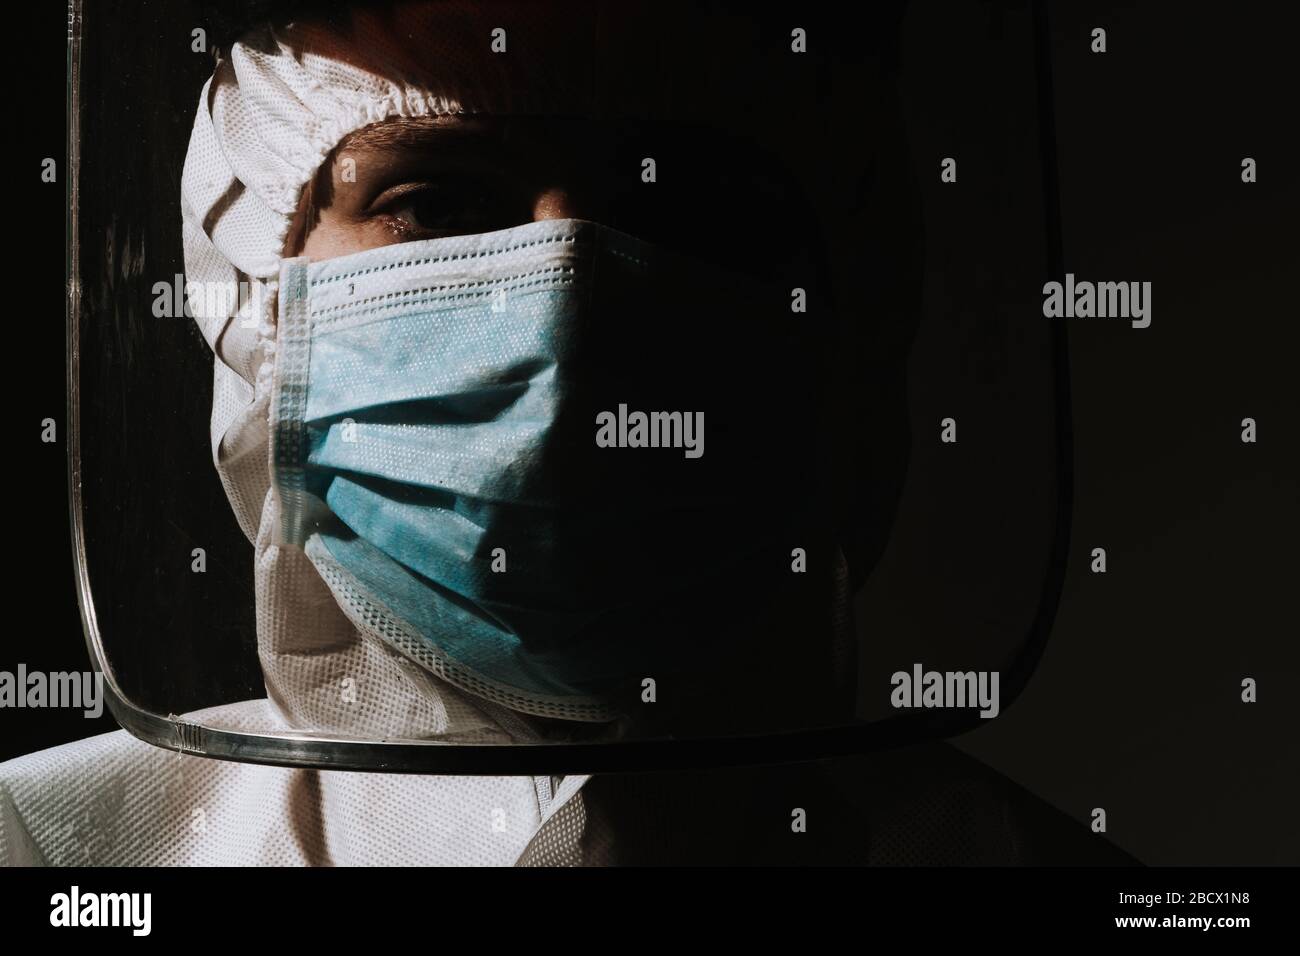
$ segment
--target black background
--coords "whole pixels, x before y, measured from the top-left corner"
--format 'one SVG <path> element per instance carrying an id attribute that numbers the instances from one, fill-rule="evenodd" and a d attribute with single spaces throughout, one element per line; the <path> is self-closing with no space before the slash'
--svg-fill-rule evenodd
<path id="1" fill-rule="evenodd" d="M 1154 283 L 1152 327 L 1137 331 L 1121 321 L 1070 325 L 1075 439 L 1074 535 L 1064 595 L 1049 648 L 1023 698 L 996 721 L 962 738 L 959 745 L 1078 819 L 1105 806 L 1111 839 L 1147 863 L 1294 863 L 1300 860 L 1300 837 L 1289 819 L 1300 795 L 1295 743 L 1296 632 L 1297 409 L 1294 279 L 1297 257 L 1294 29 L 1273 4 L 1175 5 L 1050 4 L 1065 263 L 1079 278 L 1149 280 Z M 10 179 L 29 210 L 15 221 L 15 304 L 9 384 L 19 427 L 11 454 L 10 621 L 2 666 L 76 671 L 88 667 L 74 590 L 67 517 L 63 295 L 65 13 L 56 3 L 24 11 L 14 26 L 31 59 L 24 94 L 11 100 L 21 149 L 9 151 Z M 997 132 L 990 120 L 945 135 L 932 130 L 936 154 L 913 156 L 926 201 L 927 229 L 959 232 L 971 256 L 981 248 L 982 225 L 961 219 L 962 156 L 979 152 L 979 131 Z M 110 718 L 87 722 L 78 713 L 47 710 L 0 714 L 0 758 L 113 729 Z M 915 5 L 907 25 L 943 37 L 951 72 L 931 78 L 960 98 L 964 71 L 985 69 L 978 35 L 944 29 L 944 6 Z M 864 620 L 889 623 L 938 603 L 934 594 L 890 591 L 891 549 L 860 603 Z M 938 158 L 959 159 L 959 184 L 939 189 Z M 60 158 L 60 184 L 39 184 L 39 160 Z M 1088 553 L 1096 545 L 1108 549 L 1108 574 L 1088 574 Z M 41 444 L 38 423 L 48 416 L 59 422 L 61 442 Z M 1240 703 L 1240 680 L 1259 680 L 1259 704 Z M 1108 29 L 1108 53 L 1088 52 L 1094 25 Z M 1240 419 L 1259 421 L 1258 444 L 1240 443 Z M 1240 182 L 1243 156 L 1258 160 L 1259 183 Z M 186 401 L 206 408 L 209 382 L 202 377 Z M 916 399 L 928 423 L 928 392 L 921 386 Z"/>
<path id="2" fill-rule="evenodd" d="M 1147 330 L 1075 322 L 1071 327 L 1075 441 L 1075 530 L 1070 571 L 1051 644 L 1023 700 L 1001 721 L 964 739 L 961 746 L 1077 817 L 1106 806 L 1110 838 L 1149 864 L 1300 863 L 1300 831 L 1293 819 L 1300 791 L 1297 622 L 1300 415 L 1294 287 L 1300 251 L 1297 241 L 1296 125 L 1284 119 L 1300 87 L 1292 44 L 1295 25 L 1264 4 L 1133 4 L 1053 4 L 1065 262 L 1078 277 L 1129 276 L 1153 281 L 1153 322 Z M 1110 52 L 1096 57 L 1088 51 L 1090 29 L 1107 27 Z M 1248 675 L 1259 682 L 1259 703 L 1242 705 L 1240 683 Z M 1246 155 L 1259 163 L 1260 182 L 1243 185 L 1239 165 Z M 1108 574 L 1089 574 L 1089 552 L 1107 548 Z M 1259 422 L 1258 444 L 1239 441 L 1244 416 Z"/>

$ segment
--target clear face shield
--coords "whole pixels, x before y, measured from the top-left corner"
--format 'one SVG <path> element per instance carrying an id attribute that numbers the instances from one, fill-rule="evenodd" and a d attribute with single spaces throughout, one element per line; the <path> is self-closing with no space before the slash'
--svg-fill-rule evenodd
<path id="1" fill-rule="evenodd" d="M 69 321 L 74 541 L 87 640 L 117 721 L 158 746 L 225 759 L 328 768 L 458 774 L 557 773 L 723 766 L 851 754 L 964 732 L 1002 713 L 1028 682 L 1054 617 L 1068 537 L 1068 409 L 1063 332 L 1042 316 L 1042 287 L 1059 269 L 1051 176 L 1050 77 L 1029 8 L 955 2 L 944 19 L 875 4 L 855 31 L 822 12 L 797 21 L 726 6 L 420 2 L 282 7 L 222 23 L 198 5 L 146 2 L 130 25 L 81 9 L 69 112 L 75 165 Z M 941 79 L 972 37 L 982 37 L 979 64 L 959 90 Z"/>

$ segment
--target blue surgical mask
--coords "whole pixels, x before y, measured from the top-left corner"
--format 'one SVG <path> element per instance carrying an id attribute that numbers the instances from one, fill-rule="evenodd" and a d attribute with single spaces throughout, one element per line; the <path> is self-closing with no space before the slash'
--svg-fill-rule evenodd
<path id="1" fill-rule="evenodd" d="M 298 257 L 281 263 L 276 381 L 272 409 L 274 491 L 280 504 L 281 543 L 304 548 L 354 624 L 370 630 L 460 688 L 524 712 L 582 720 L 607 720 L 617 714 L 616 692 L 720 651 L 723 635 L 702 639 L 692 630 L 697 608 L 743 579 L 761 589 L 762 575 L 786 570 L 790 548 L 752 488 L 791 477 L 755 473 L 788 436 L 770 433 L 769 404 L 746 386 L 772 370 L 757 367 L 748 335 L 763 334 L 765 316 L 788 316 L 788 293 L 737 279 L 596 223 L 561 218 L 486 234 L 397 244 L 316 263 Z"/>

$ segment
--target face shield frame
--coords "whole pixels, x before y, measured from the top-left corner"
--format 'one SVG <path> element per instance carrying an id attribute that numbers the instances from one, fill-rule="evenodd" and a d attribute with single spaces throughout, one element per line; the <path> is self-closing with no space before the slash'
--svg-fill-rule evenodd
<path id="1" fill-rule="evenodd" d="M 68 470 L 73 553 L 77 593 L 87 646 L 95 670 L 102 674 L 108 708 L 121 726 L 135 737 L 164 749 L 217 759 L 291 767 L 400 773 L 496 775 L 684 770 L 816 760 L 858 754 L 963 734 L 982 724 L 977 712 L 918 711 L 858 725 L 722 738 L 621 740 L 612 742 L 472 745 L 431 740 L 364 740 L 306 732 L 265 734 L 209 727 L 174 714 L 164 716 L 137 705 L 129 698 L 112 666 L 99 621 L 88 569 L 82 446 L 82 273 L 79 218 L 82 96 L 81 83 L 81 0 L 72 0 L 69 28 L 67 267 L 66 321 L 68 392 Z M 1032 675 L 1050 632 L 1063 588 L 1072 512 L 1072 446 L 1067 344 L 1064 324 L 1055 323 L 1049 335 L 1053 368 L 1057 503 L 1048 566 L 1029 635 L 1011 666 L 1002 673 L 1002 710 L 1013 704 Z M 1047 16 L 1043 2 L 1032 3 L 1038 111 L 1037 128 L 1044 178 L 1046 256 L 1052 275 L 1064 274 L 1056 167 L 1051 64 Z"/>

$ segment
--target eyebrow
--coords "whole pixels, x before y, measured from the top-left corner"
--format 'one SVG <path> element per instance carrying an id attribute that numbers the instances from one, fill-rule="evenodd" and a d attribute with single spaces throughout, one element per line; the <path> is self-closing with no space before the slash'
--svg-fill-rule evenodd
<path id="1" fill-rule="evenodd" d="M 344 138 L 336 149 L 336 154 L 349 150 L 393 150 L 424 147 L 436 141 L 452 137 L 462 137 L 482 135 L 490 130 L 491 125 L 486 118 L 465 114 L 444 114 L 436 116 L 408 117 L 381 121 L 358 129 Z"/>

